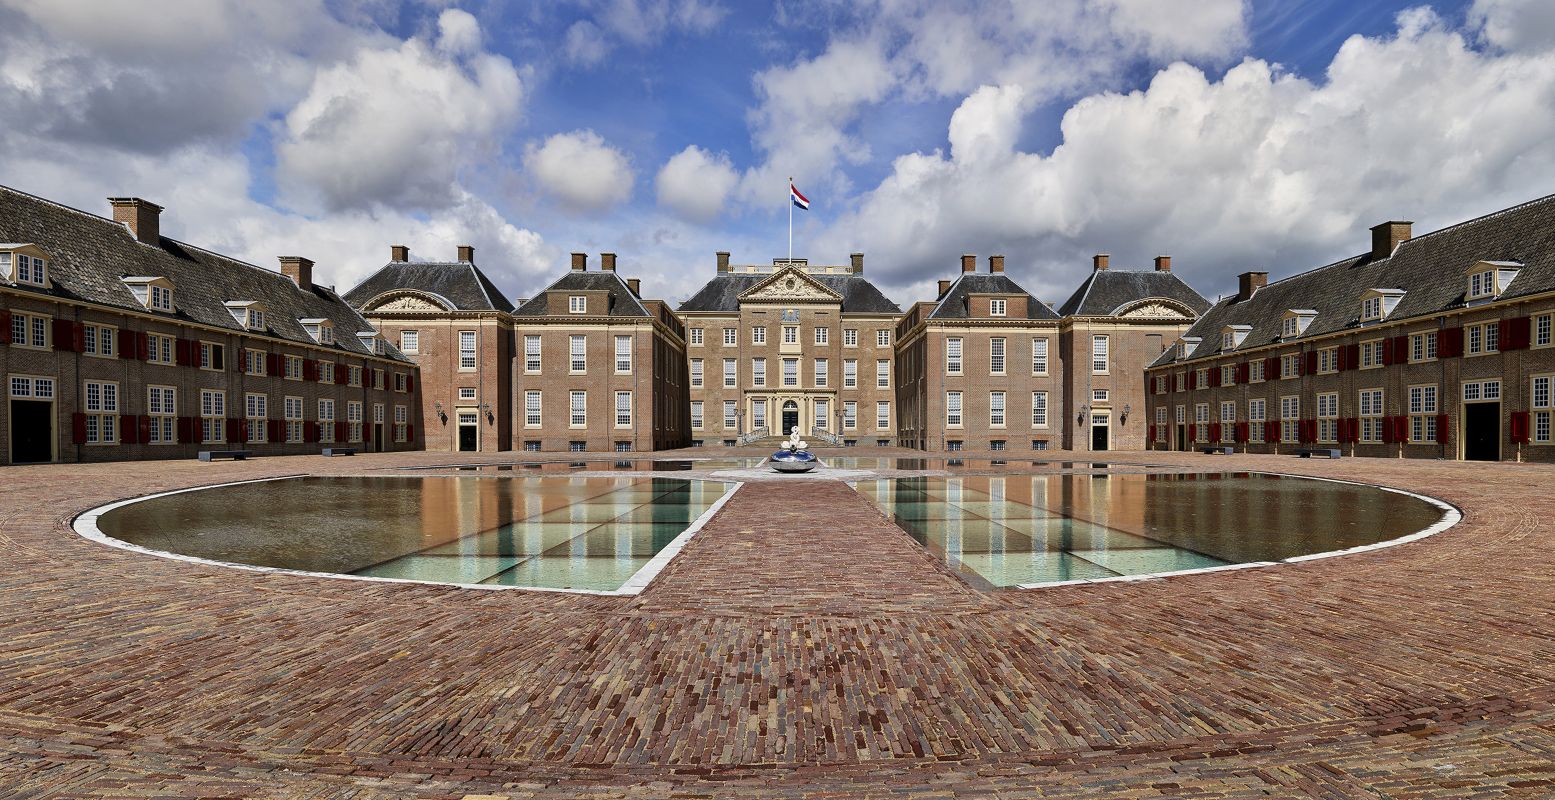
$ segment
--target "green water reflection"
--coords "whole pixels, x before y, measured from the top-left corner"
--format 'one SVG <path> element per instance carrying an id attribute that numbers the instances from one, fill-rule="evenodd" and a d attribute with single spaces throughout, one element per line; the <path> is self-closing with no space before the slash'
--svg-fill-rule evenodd
<path id="1" fill-rule="evenodd" d="M 856 487 L 910 535 L 956 570 L 996 587 L 1163 572 L 1287 558 L 1375 543 L 1412 533 L 1434 524 L 1441 516 L 1440 509 L 1417 498 L 1364 486 L 1273 475 L 1241 474 L 1090 474 L 924 477 L 859 482 Z"/>
<path id="2" fill-rule="evenodd" d="M 111 537 L 153 549 L 227 562 L 310 571 L 443 582 L 615 591 L 728 490 L 724 483 L 653 477 L 560 477 L 494 478 L 440 477 L 303 478 L 223 487 L 156 498 L 117 509 L 98 519 L 99 528 Z"/>

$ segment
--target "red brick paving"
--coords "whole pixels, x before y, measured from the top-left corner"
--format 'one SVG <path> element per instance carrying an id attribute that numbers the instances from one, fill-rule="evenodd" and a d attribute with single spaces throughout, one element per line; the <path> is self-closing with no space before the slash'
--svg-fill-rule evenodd
<path id="1" fill-rule="evenodd" d="M 263 475 L 360 473 L 388 466 L 447 462 L 447 454 L 273 458 L 228 464 L 166 463 L 12 468 L 0 526 L 0 797 L 654 797 L 1281 797 L 1370 798 L 1555 797 L 1555 572 L 1551 547 L 1555 466 L 1128 454 L 1110 460 L 1280 471 L 1362 479 L 1428 492 L 1463 507 L 1465 523 L 1436 537 L 1391 549 L 1267 569 L 1021 592 L 975 592 L 841 483 L 749 483 L 640 597 L 494 592 L 273 575 L 168 561 L 80 540 L 66 526 L 73 514 L 116 497 Z"/>

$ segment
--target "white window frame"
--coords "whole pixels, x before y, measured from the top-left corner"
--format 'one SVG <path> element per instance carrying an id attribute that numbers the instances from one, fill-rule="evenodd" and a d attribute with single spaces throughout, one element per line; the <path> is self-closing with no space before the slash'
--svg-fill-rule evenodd
<path id="1" fill-rule="evenodd" d="M 569 428 L 575 429 L 587 427 L 587 392 L 583 390 L 569 390 Z"/>
<path id="2" fill-rule="evenodd" d="M 459 371 L 473 371 L 477 369 L 478 361 L 477 351 L 478 345 L 477 332 L 472 330 L 462 330 L 458 332 L 459 366 Z"/>
<path id="3" fill-rule="evenodd" d="M 963 428 L 964 414 L 963 393 L 959 391 L 947 391 L 945 401 L 945 412 L 946 428 Z"/>

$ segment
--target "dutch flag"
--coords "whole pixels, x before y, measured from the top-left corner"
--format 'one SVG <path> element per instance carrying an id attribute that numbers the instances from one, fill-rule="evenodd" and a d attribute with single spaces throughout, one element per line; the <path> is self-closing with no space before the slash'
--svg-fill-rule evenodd
<path id="1" fill-rule="evenodd" d="M 803 210 L 808 210 L 810 203 L 806 197 L 800 193 L 790 180 L 791 199 L 794 206 Z"/>

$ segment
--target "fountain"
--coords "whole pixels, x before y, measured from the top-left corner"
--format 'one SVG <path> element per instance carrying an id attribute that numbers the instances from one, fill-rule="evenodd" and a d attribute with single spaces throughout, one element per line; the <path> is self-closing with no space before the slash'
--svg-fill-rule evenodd
<path id="1" fill-rule="evenodd" d="M 790 438 L 783 444 L 783 448 L 772 455 L 771 460 L 773 467 L 776 471 L 788 473 L 801 473 L 813 470 L 819 463 L 816 457 L 805 449 L 809 444 L 801 440 L 798 426 L 794 426 L 791 430 Z"/>

